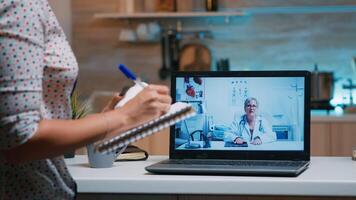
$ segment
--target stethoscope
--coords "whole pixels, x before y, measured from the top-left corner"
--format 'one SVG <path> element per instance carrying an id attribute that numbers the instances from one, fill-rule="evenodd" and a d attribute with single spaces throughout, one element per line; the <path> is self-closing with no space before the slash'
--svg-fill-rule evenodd
<path id="1" fill-rule="evenodd" d="M 241 125 L 245 128 L 248 133 L 250 131 L 248 130 L 247 130 L 246 126 L 245 126 L 247 122 L 246 116 L 245 115 L 241 121 L 240 119 L 239 125 L 241 128 Z M 259 132 L 264 132 L 264 129 L 262 125 L 262 119 L 259 119 L 258 121 L 259 125 L 259 129 L 258 127 Z"/>

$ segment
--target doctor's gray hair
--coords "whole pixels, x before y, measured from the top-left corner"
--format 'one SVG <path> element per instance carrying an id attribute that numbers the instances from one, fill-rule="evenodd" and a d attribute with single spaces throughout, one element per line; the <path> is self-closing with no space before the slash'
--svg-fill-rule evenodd
<path id="1" fill-rule="evenodd" d="M 244 108 L 247 108 L 247 106 L 251 101 L 255 101 L 256 102 L 256 106 L 259 107 L 259 104 L 256 98 L 252 97 L 250 97 L 246 99 L 244 103 Z"/>

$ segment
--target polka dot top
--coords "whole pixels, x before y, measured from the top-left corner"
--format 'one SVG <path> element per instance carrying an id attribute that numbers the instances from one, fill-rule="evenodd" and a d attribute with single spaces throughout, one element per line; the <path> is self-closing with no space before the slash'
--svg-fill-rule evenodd
<path id="1" fill-rule="evenodd" d="M 24 143 L 32 137 L 37 130 L 39 121 L 43 119 L 71 119 L 70 95 L 78 72 L 78 65 L 55 16 L 46 0 L 0 0 L 0 151 L 13 148 Z M 0 156 L 0 199 L 75 199 L 76 186 L 66 167 L 62 157 L 34 161 L 19 165 L 6 164 Z"/>

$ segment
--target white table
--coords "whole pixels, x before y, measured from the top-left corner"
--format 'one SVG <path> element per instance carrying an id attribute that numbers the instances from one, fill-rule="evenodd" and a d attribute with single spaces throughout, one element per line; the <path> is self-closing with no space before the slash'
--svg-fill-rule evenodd
<path id="1" fill-rule="evenodd" d="M 356 161 L 352 161 L 350 157 L 313 157 L 309 168 L 296 178 L 276 177 L 210 176 L 170 175 L 156 175 L 145 172 L 144 167 L 167 158 L 166 156 L 151 156 L 148 161 L 128 162 L 117 162 L 112 168 L 100 169 L 89 168 L 87 161 L 86 156 L 76 156 L 75 158 L 66 160 L 70 171 L 77 183 L 79 193 L 98 193 L 133 194 L 137 195 L 142 194 L 164 194 L 187 195 L 273 195 L 300 196 L 337 196 L 341 197 L 350 196 L 356 199 Z"/>

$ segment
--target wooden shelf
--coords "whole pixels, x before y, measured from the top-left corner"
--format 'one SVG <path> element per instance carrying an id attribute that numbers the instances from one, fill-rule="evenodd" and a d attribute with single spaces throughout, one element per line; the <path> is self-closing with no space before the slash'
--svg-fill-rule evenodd
<path id="1" fill-rule="evenodd" d="M 93 18 L 100 19 L 134 19 L 163 18 L 172 18 L 211 17 L 228 17 L 245 16 L 247 12 L 248 15 L 261 14 L 304 14 L 327 13 L 351 13 L 356 12 L 356 6 L 346 5 L 348 6 L 306 6 L 284 7 L 258 7 L 244 8 L 244 10 L 236 11 L 199 12 L 166 12 L 144 13 L 132 13 L 128 14 L 111 12 L 113 13 L 95 13 Z"/>
<path id="2" fill-rule="evenodd" d="M 178 18 L 199 17 L 227 17 L 242 16 L 245 14 L 242 12 L 237 11 L 233 12 L 170 12 L 150 13 L 134 13 L 130 14 L 116 13 L 98 13 L 94 14 L 94 18 L 99 19 L 135 19 L 156 18 Z"/>

